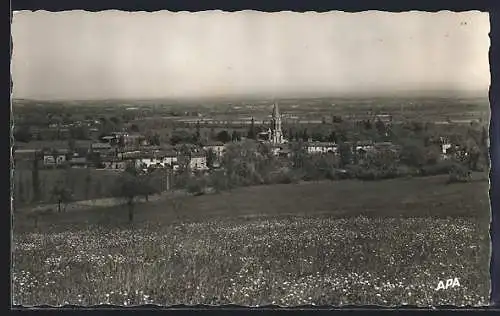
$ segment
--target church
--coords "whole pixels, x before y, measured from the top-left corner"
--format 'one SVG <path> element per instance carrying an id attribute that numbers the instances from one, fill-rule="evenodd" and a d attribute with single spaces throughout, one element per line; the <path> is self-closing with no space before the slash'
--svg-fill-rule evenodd
<path id="1" fill-rule="evenodd" d="M 274 103 L 272 112 L 271 127 L 266 131 L 259 133 L 259 139 L 265 141 L 269 142 L 273 145 L 280 145 L 286 142 L 283 136 L 282 128 L 281 113 L 280 115 L 278 104 Z"/>

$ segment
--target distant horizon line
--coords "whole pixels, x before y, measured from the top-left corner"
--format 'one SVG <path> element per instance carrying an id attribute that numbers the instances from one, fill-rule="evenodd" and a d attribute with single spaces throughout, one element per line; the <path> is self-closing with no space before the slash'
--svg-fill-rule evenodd
<path id="1" fill-rule="evenodd" d="M 451 89 L 421 90 L 398 90 L 390 92 L 370 92 L 366 91 L 335 93 L 328 94 L 322 93 L 305 93 L 298 95 L 286 95 L 274 96 L 266 93 L 258 94 L 234 94 L 205 96 L 187 97 L 131 97 L 125 98 L 115 97 L 103 98 L 105 97 L 93 98 L 64 98 L 24 97 L 11 97 L 11 101 L 33 101 L 56 102 L 80 102 L 103 101 L 177 101 L 185 102 L 188 101 L 197 101 L 202 99 L 211 100 L 250 99 L 277 100 L 300 99 L 331 98 L 353 98 L 386 97 L 404 97 L 404 94 L 408 94 L 408 97 L 438 97 L 455 95 L 456 97 L 477 95 L 478 98 L 483 94 L 488 98 L 489 88 L 485 90 L 455 90 Z"/>

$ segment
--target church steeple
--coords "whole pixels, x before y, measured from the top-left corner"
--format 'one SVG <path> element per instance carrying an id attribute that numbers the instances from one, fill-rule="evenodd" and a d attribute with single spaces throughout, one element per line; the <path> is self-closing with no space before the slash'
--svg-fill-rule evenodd
<path id="1" fill-rule="evenodd" d="M 281 116 L 280 115 L 279 111 L 278 104 L 275 102 L 273 106 L 273 110 L 272 115 L 273 119 L 276 119 Z"/>
<path id="2" fill-rule="evenodd" d="M 278 104 L 275 102 L 273 106 L 272 117 L 272 135 L 271 139 L 272 143 L 276 144 L 280 144 L 283 143 L 283 136 L 281 126 L 281 116 L 279 112 Z"/>

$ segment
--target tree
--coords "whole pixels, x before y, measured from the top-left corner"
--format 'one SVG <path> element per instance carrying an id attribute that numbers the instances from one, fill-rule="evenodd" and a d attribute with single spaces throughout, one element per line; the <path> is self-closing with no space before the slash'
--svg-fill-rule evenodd
<path id="1" fill-rule="evenodd" d="M 36 153 L 33 161 L 32 176 L 33 197 L 33 200 L 36 202 L 40 200 L 41 196 L 40 188 L 39 165 L 39 158 L 37 154 Z"/>
<path id="2" fill-rule="evenodd" d="M 20 179 L 20 180 L 18 183 L 18 188 L 16 196 L 14 198 L 22 204 L 25 200 L 24 198 L 25 196 L 25 191 L 22 179 Z"/>
<path id="3" fill-rule="evenodd" d="M 213 149 L 209 148 L 207 151 L 207 167 L 210 169 L 212 169 L 214 165 L 214 163 L 217 157 L 215 151 Z"/>
<path id="4" fill-rule="evenodd" d="M 375 127 L 379 135 L 385 135 L 386 131 L 386 128 L 384 123 L 378 118 L 375 123 Z"/>
<path id="5" fill-rule="evenodd" d="M 336 131 L 332 131 L 327 138 L 329 142 L 333 142 L 337 143 L 338 141 L 337 136 L 335 132 Z"/>
<path id="6" fill-rule="evenodd" d="M 72 127 L 70 130 L 71 139 L 72 138 L 78 140 L 87 140 L 89 137 L 88 132 L 86 128 L 82 126 L 77 126 L 79 127 Z"/>
<path id="7" fill-rule="evenodd" d="M 68 203 L 72 200 L 72 195 L 74 194 L 72 192 L 63 181 L 59 181 L 54 187 L 52 191 L 52 198 L 57 201 L 58 207 L 58 213 L 65 210 L 66 207 Z M 61 208 L 62 205 L 64 205 L 64 209 Z"/>
<path id="8" fill-rule="evenodd" d="M 257 168 L 258 156 L 258 150 L 256 142 L 249 140 L 244 142 L 233 143 L 229 145 L 223 158 L 223 163 L 229 186 L 233 185 L 238 186 L 243 185 L 258 184 L 263 182 L 262 176 L 258 172 Z"/>
<path id="9" fill-rule="evenodd" d="M 160 141 L 160 135 L 157 133 L 156 132 L 153 136 L 152 141 L 152 145 L 156 146 L 160 146 L 161 142 Z"/>
<path id="10" fill-rule="evenodd" d="M 75 150 L 76 146 L 76 141 L 72 138 L 70 137 L 68 140 L 68 148 L 70 152 L 73 152 Z"/>
<path id="11" fill-rule="evenodd" d="M 191 176 L 187 181 L 186 188 L 188 193 L 189 193 L 195 196 L 203 195 L 205 192 L 207 185 L 205 178 L 203 176 L 199 177 L 195 177 Z"/>
<path id="12" fill-rule="evenodd" d="M 425 153 L 425 164 L 428 165 L 432 165 L 436 164 L 439 160 L 440 156 L 440 151 L 438 146 L 434 145 L 431 145 L 424 147 Z"/>
<path id="13" fill-rule="evenodd" d="M 340 166 L 343 167 L 352 163 L 353 156 L 352 149 L 349 143 L 341 142 L 338 147 L 340 158 Z"/>
<path id="14" fill-rule="evenodd" d="M 32 135 L 28 127 L 23 127 L 25 126 L 21 127 L 14 132 L 14 137 L 15 141 L 22 142 L 28 142 L 32 140 Z"/>
<path id="15" fill-rule="evenodd" d="M 221 130 L 217 135 L 217 140 L 221 142 L 226 143 L 230 141 L 231 141 L 231 137 L 227 131 L 225 130 Z"/>
<path id="16" fill-rule="evenodd" d="M 365 120 L 364 122 L 363 120 L 364 128 L 367 130 L 371 130 L 372 128 L 372 124 L 370 120 Z"/>
<path id="17" fill-rule="evenodd" d="M 119 147 L 122 151 L 125 147 L 125 137 L 122 135 L 121 134 L 118 138 L 118 149 Z"/>
<path id="18" fill-rule="evenodd" d="M 145 173 L 139 173 L 138 177 L 138 181 L 140 185 L 139 189 L 139 195 L 143 197 L 147 201 L 149 201 L 149 196 L 155 194 L 159 193 L 158 187 L 155 185 L 154 181 L 154 177 L 155 173 L 154 170 L 149 170 L 149 172 Z"/>
<path id="19" fill-rule="evenodd" d="M 225 173 L 224 170 L 217 170 L 209 174 L 211 175 L 210 176 L 209 181 L 211 187 L 218 193 L 222 191 L 230 188 L 230 184 L 229 183 L 228 178 Z"/>
<path id="20" fill-rule="evenodd" d="M 307 128 L 305 128 L 302 133 L 302 140 L 306 142 L 309 140 L 309 136 L 308 133 Z"/>
<path id="21" fill-rule="evenodd" d="M 319 132 L 313 132 L 312 136 L 312 140 L 315 141 L 323 141 L 323 135 Z"/>
<path id="22" fill-rule="evenodd" d="M 132 132 L 138 133 L 139 131 L 139 127 L 135 124 L 131 124 L 130 129 Z"/>
<path id="23" fill-rule="evenodd" d="M 303 167 L 307 158 L 307 151 L 305 146 L 303 142 L 299 141 L 297 142 L 292 143 L 291 149 L 292 163 L 292 167 L 296 169 L 304 168 Z"/>
<path id="24" fill-rule="evenodd" d="M 232 133 L 231 138 L 231 139 L 233 142 L 236 141 L 240 141 L 241 139 L 240 133 L 234 130 Z"/>
<path id="25" fill-rule="evenodd" d="M 415 168 L 420 169 L 426 164 L 427 160 L 425 147 L 423 145 L 416 142 L 407 142 L 403 147 L 401 153 L 401 162 L 406 165 L 410 167 L 414 167 Z"/>
<path id="26" fill-rule="evenodd" d="M 481 132 L 481 146 L 483 154 L 485 161 L 485 165 L 488 166 L 489 166 L 490 162 L 489 150 L 488 141 L 489 137 L 487 129 L 483 126 Z"/>
<path id="27" fill-rule="evenodd" d="M 109 120 L 115 124 L 115 125 L 119 125 L 121 123 L 119 118 L 118 117 L 114 117 L 114 116 L 109 119 Z"/>
<path id="28" fill-rule="evenodd" d="M 211 141 L 216 140 L 216 136 L 215 129 L 212 127 L 211 129 L 210 127 L 209 138 Z"/>
<path id="29" fill-rule="evenodd" d="M 116 186 L 113 191 L 113 195 L 117 197 L 122 198 L 126 201 L 128 212 L 128 217 L 129 223 L 133 223 L 134 217 L 135 197 L 140 196 L 145 191 L 140 187 L 144 184 L 139 180 L 139 171 L 132 167 L 128 167 L 120 176 L 120 179 L 116 182 Z"/>
<path id="30" fill-rule="evenodd" d="M 191 143 L 191 142 L 193 138 L 188 132 L 182 130 L 180 131 L 175 131 L 172 135 L 170 139 L 170 143 L 173 145 L 176 145 L 182 143 Z"/>
<path id="31" fill-rule="evenodd" d="M 251 121 L 251 122 L 249 130 L 247 134 L 247 138 L 250 139 L 256 139 L 256 133 L 255 128 L 254 119 L 252 116 Z"/>
<path id="32" fill-rule="evenodd" d="M 85 180 L 84 193 L 85 199 L 88 199 L 89 197 L 90 190 L 92 182 L 92 178 L 91 173 L 89 168 L 87 168 L 87 171 L 85 176 Z"/>
<path id="33" fill-rule="evenodd" d="M 449 176 L 448 183 L 465 182 L 469 181 L 471 176 L 471 173 L 469 169 L 465 166 L 461 164 L 454 164 L 451 169 L 449 173 Z"/>
<path id="34" fill-rule="evenodd" d="M 485 147 L 486 149 L 488 146 L 488 132 L 486 128 L 486 127 L 483 126 L 481 130 L 481 145 Z"/>

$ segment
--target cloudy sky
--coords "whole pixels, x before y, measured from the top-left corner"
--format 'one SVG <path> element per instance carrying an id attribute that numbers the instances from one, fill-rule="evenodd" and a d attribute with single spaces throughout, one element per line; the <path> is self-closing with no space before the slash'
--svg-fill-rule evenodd
<path id="1" fill-rule="evenodd" d="M 235 13 L 211 12 L 192 13 L 182 12 L 133 13 L 110 11 L 97 13 L 74 11 L 51 13 L 37 10 L 37 12 L 15 12 L 12 26 L 13 48 L 12 73 L 14 85 L 13 92 L 15 98 L 68 99 L 119 98 L 165 98 L 259 94 L 271 96 L 306 93 L 334 94 L 361 91 L 390 92 L 400 90 L 487 90 L 490 82 L 488 57 L 489 41 L 489 18 L 487 13 L 474 12 L 460 13 L 445 12 L 433 13 L 412 12 L 400 13 L 367 12 L 361 13 L 264 13 L 249 11 Z"/>

